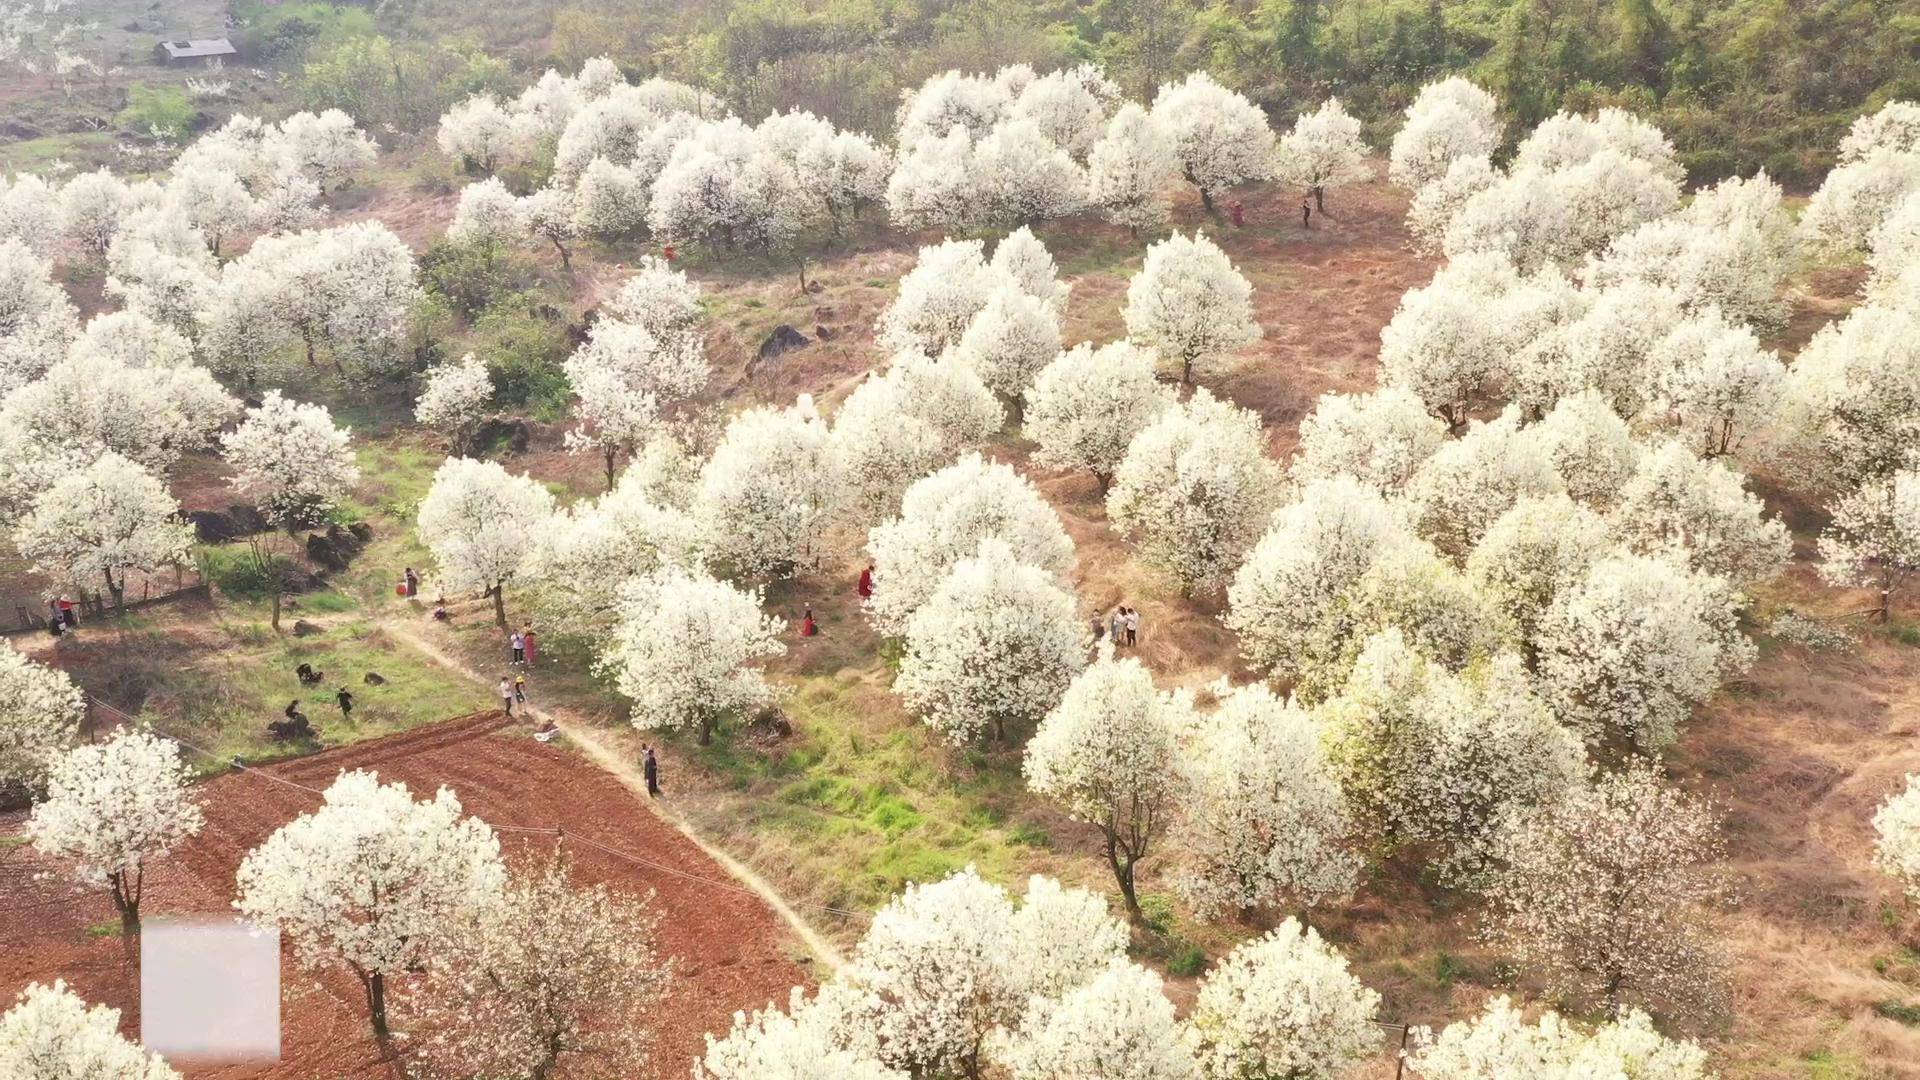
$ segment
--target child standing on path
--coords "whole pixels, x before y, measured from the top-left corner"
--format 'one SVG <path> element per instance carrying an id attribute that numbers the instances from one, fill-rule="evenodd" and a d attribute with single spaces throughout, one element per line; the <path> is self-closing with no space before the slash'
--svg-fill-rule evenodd
<path id="1" fill-rule="evenodd" d="M 526 678 L 523 672 L 515 676 L 513 689 L 515 700 L 523 704 L 526 702 Z"/>

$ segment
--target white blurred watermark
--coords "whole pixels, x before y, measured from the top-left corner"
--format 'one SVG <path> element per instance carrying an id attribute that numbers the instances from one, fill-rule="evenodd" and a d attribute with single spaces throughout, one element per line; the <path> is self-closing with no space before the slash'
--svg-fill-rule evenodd
<path id="1" fill-rule="evenodd" d="M 240 920 L 173 920 L 148 920 L 142 928 L 140 973 L 141 1041 L 146 1049 L 173 1061 L 207 1063 L 249 1063 L 277 1061 L 280 1055 L 280 951 L 278 930 L 256 928 Z"/>

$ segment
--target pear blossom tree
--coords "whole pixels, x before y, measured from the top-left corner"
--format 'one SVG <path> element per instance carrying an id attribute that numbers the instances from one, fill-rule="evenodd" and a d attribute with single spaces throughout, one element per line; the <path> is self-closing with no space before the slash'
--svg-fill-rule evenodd
<path id="1" fill-rule="evenodd" d="M 708 1034 L 704 1056 L 695 1065 L 695 1080 L 909 1080 L 908 1073 L 886 1066 L 867 1053 L 840 1045 L 827 1010 L 810 1004 L 796 986 L 788 1013 L 771 1007 L 751 1013 L 735 1012 L 730 1030 L 721 1038 Z"/>
<path id="2" fill-rule="evenodd" d="M 1308 711 L 1259 683 L 1235 687 L 1222 683 L 1213 690 L 1219 707 L 1193 716 L 1181 739 L 1189 785 L 1184 810 L 1175 835 L 1183 862 L 1178 887 L 1203 917 L 1292 904 L 1312 906 L 1349 895 L 1357 883 L 1362 860 L 1349 846 L 1355 831 L 1341 790 L 1323 750 L 1321 726 Z"/>
<path id="3" fill-rule="evenodd" d="M 1028 227 L 1023 226 L 1014 230 L 995 244 L 988 268 L 1006 281 L 1045 305 L 1057 316 L 1064 313 L 1071 286 L 1058 280 L 1058 264 L 1044 244 Z"/>
<path id="4" fill-rule="evenodd" d="M 1613 1008 L 1631 1004 L 1673 1015 L 1697 1017 L 1714 1013 L 1722 1003 L 1716 910 L 1728 900 L 1719 817 L 1713 805 L 1674 788 L 1650 763 L 1639 762 L 1568 791 L 1561 799 L 1508 820 L 1491 845 L 1494 867 L 1486 885 L 1488 938 L 1545 980 L 1552 993 Z"/>
<path id="5" fill-rule="evenodd" d="M 1381 1040 L 1374 1026 L 1381 998 L 1350 972 L 1346 958 L 1312 929 L 1289 917 L 1277 928 L 1236 948 L 1217 964 L 1202 983 L 1186 1023 L 1185 1041 L 1206 1077 L 1281 1076 L 1312 1080 L 1331 1080 L 1378 1051 Z"/>
<path id="6" fill-rule="evenodd" d="M 1453 163 L 1464 158 L 1489 157 L 1497 148 L 1502 135 L 1497 100 L 1490 93 L 1465 78 L 1455 76 L 1425 85 L 1404 113 L 1404 123 L 1393 139 L 1389 157 L 1389 177 L 1394 183 L 1416 192 L 1446 175 Z"/>
<path id="7" fill-rule="evenodd" d="M 1134 438 L 1175 403 L 1172 394 L 1156 380 L 1157 354 L 1124 339 L 1098 348 L 1086 342 L 1056 356 L 1039 371 L 1026 393 L 1024 432 L 1040 446 L 1034 460 L 1052 468 L 1089 470 L 1105 492 Z"/>
<path id="8" fill-rule="evenodd" d="M 1867 304 L 1818 332 L 1799 353 L 1786 376 L 1780 422 L 1785 435 L 1783 453 L 1787 465 L 1803 478 L 1828 490 L 1844 490 L 1897 471 L 1910 463 L 1912 447 L 1920 443 L 1920 382 L 1911 375 L 1920 356 L 1920 316 L 1902 307 Z"/>
<path id="9" fill-rule="evenodd" d="M 348 114 L 338 109 L 326 109 L 316 113 L 309 111 L 296 112 L 279 123 L 273 149 L 316 185 L 320 194 L 339 189 L 372 165 L 377 156 L 377 148 L 370 137 L 360 130 Z"/>
<path id="10" fill-rule="evenodd" d="M 1601 393 L 1624 418 L 1634 416 L 1645 407 L 1657 386 L 1652 353 L 1687 317 L 1674 291 L 1642 280 L 1629 280 L 1597 292 L 1574 317 L 1560 321 L 1543 332 L 1518 353 L 1513 362 L 1514 399 L 1535 416 L 1543 414 L 1562 398 L 1590 388 Z"/>
<path id="11" fill-rule="evenodd" d="M 759 407 L 735 415 L 701 471 L 695 509 L 704 530 L 706 548 L 716 560 L 743 573 L 789 574 L 815 557 L 815 540 L 842 507 L 845 496 L 844 474 L 827 425 L 806 394 L 794 405 L 786 409 Z"/>
<path id="12" fill-rule="evenodd" d="M 1673 413 L 1677 426 L 1696 435 L 1701 455 L 1714 457 L 1735 453 L 1749 436 L 1766 428 L 1784 390 L 1787 370 L 1776 353 L 1763 348 L 1750 328 L 1729 321 L 1718 309 L 1710 309 L 1677 325 L 1648 355 L 1659 389 L 1658 401 Z"/>
<path id="13" fill-rule="evenodd" d="M 1360 136 L 1361 122 L 1346 112 L 1337 98 L 1329 98 L 1314 112 L 1301 114 L 1292 129 L 1278 141 L 1277 175 L 1282 181 L 1304 188 L 1314 196 L 1317 210 L 1324 214 L 1325 189 L 1366 181 L 1372 178 L 1372 169 L 1367 161 L 1368 151 Z"/>
<path id="14" fill-rule="evenodd" d="M 1031 386 L 1036 375 L 1062 352 L 1058 310 L 1020 288 L 1004 285 L 994 291 L 983 308 L 974 317 L 958 342 L 957 353 L 993 393 L 1016 400 Z"/>
<path id="15" fill-rule="evenodd" d="M 107 169 L 103 168 L 68 179 L 60 188 L 56 206 L 59 217 L 58 229 L 61 235 L 91 258 L 102 258 L 118 231 L 121 219 L 128 209 L 132 194 L 127 183 Z"/>
<path id="16" fill-rule="evenodd" d="M 1159 975 L 1136 964 L 1116 959 L 1105 970 L 1058 1000 L 1038 999 L 1020 1021 L 1017 1033 L 1000 1040 L 992 1056 L 1004 1064 L 1012 1080 L 1057 1080 L 1066 1076 L 1082 1080 L 1199 1080 L 1201 1074 L 1181 1039 L 1181 1030 Z"/>
<path id="17" fill-rule="evenodd" d="M 553 497 L 546 487 L 530 477 L 511 475 L 497 463 L 454 457 L 441 465 L 416 515 L 416 532 L 436 562 L 444 588 L 478 591 L 492 598 L 497 626 L 506 627 L 504 588 L 530 568 L 530 557 L 553 513 Z"/>
<path id="18" fill-rule="evenodd" d="M 1905 199 L 1920 189 L 1920 151 L 1883 147 L 1865 150 L 1831 169 L 1810 199 L 1800 218 L 1801 231 L 1811 244 L 1832 251 L 1842 252 L 1864 250 L 1875 233 Z"/>
<path id="19" fill-rule="evenodd" d="M 648 1063 L 651 1035 L 645 1020 L 660 1004 L 674 964 L 658 955 L 653 943 L 656 920 L 647 901 L 611 893 L 605 885 L 575 886 L 564 861 L 556 857 L 539 872 L 508 883 L 497 901 L 467 912 L 435 956 L 424 980 L 397 1003 L 407 1020 L 409 1064 L 430 1077 L 489 1075 L 545 1076 L 572 1065 L 630 1073 Z"/>
<path id="20" fill-rule="evenodd" d="M 904 93 L 895 117 L 900 146 L 911 147 L 929 139 L 944 139 L 953 130 L 963 130 L 971 137 L 985 136 L 1004 116 L 1013 96 L 1007 87 L 988 77 L 950 70 L 929 77 L 918 89 Z"/>
<path id="21" fill-rule="evenodd" d="M 885 199 L 892 224 L 901 229 L 936 228 L 953 232 L 979 227 L 983 197 L 975 178 L 973 139 L 965 128 L 957 125 L 938 137 L 924 137 L 912 142 L 904 142 L 886 187 Z"/>
<path id="22" fill-rule="evenodd" d="M 867 548 L 875 569 L 873 594 L 865 605 L 867 616 L 882 635 L 897 636 L 907 632 L 910 621 L 957 562 L 976 553 L 984 539 L 1004 541 L 1020 563 L 1050 573 L 1062 584 L 1074 566 L 1074 547 L 1056 512 L 1027 479 L 1007 465 L 972 454 L 912 484 L 903 496 L 899 515 L 870 530 Z"/>
<path id="23" fill-rule="evenodd" d="M 1668 442 L 1646 450 L 1632 479 L 1625 484 L 1609 517 L 1610 527 L 1625 545 L 1643 553 L 1671 555 L 1696 570 L 1748 585 L 1766 580 L 1779 572 L 1791 555 L 1792 541 L 1785 524 L 1777 517 L 1767 517 L 1762 500 L 1746 489 L 1743 477 L 1719 462 L 1703 459 L 1681 443 Z"/>
<path id="24" fill-rule="evenodd" d="M 1557 597 L 1584 582 L 1593 564 L 1609 553 L 1613 545 L 1607 521 L 1590 508 L 1559 492 L 1541 496 L 1524 496 L 1490 525 L 1468 558 L 1465 569 L 1475 589 L 1513 621 L 1523 641 L 1535 640 L 1543 616 L 1553 607 Z"/>
<path id="25" fill-rule="evenodd" d="M 40 790 L 49 766 L 76 737 L 86 712 L 82 695 L 65 672 L 33 661 L 12 649 L 0 651 L 0 797 L 12 801 Z"/>
<path id="26" fill-rule="evenodd" d="M 1819 541 L 1821 577 L 1835 586 L 1873 589 L 1877 603 L 1872 612 L 1883 623 L 1891 617 L 1894 598 L 1920 564 L 1920 470 L 1903 469 L 1885 478 L 1869 480 L 1859 488 L 1842 496 L 1831 508 L 1831 523 Z"/>
<path id="27" fill-rule="evenodd" d="M 192 548 L 193 530 L 180 519 L 180 507 L 161 480 L 139 464 L 108 451 L 83 468 L 68 473 L 34 498 L 27 516 L 15 527 L 14 546 L 33 562 L 36 572 L 74 587 L 91 581 L 104 583 L 117 608 L 123 609 L 129 573 L 151 573 L 163 566 L 183 563 Z"/>
<path id="28" fill-rule="evenodd" d="M 517 244 L 531 235 L 531 222 L 528 204 L 509 190 L 498 178 L 489 177 L 462 188 L 446 233 L 447 239 L 457 243 L 482 245 L 489 253 L 511 244 Z"/>
<path id="29" fill-rule="evenodd" d="M 1093 824 L 1101 831 L 1103 849 L 1131 919 L 1143 919 L 1135 887 L 1135 867 L 1167 829 L 1186 791 L 1176 739 L 1191 723 L 1191 699 L 1157 689 L 1150 672 L 1136 658 L 1115 659 L 1109 644 L 1098 660 L 1074 678 L 1057 705 L 1041 721 L 1026 748 L 1023 767 L 1029 789 L 1060 804 L 1072 818 Z"/>
<path id="30" fill-rule="evenodd" d="M 1044 137 L 1082 161 L 1086 158 L 1121 96 L 1120 88 L 1096 65 L 1082 64 L 1075 68 L 1058 70 L 1035 78 L 1015 95 L 1006 113 L 1009 119 L 1031 121 Z"/>
<path id="31" fill-rule="evenodd" d="M 1542 692 L 1562 718 L 1576 726 L 1590 741 L 1616 734 L 1643 751 L 1657 751 L 1672 743 L 1694 706 L 1710 698 L 1724 679 L 1745 669 L 1755 656 L 1754 646 L 1737 628 L 1738 591 L 1724 579 L 1694 571 L 1667 558 L 1618 554 L 1595 561 L 1582 582 L 1559 593 L 1542 618 L 1535 644 Z"/>
<path id="32" fill-rule="evenodd" d="M 973 144 L 969 182 L 974 186 L 977 203 L 973 219 L 980 224 L 1026 225 L 1073 215 L 1087 207 L 1088 179 L 1086 170 L 1064 149 L 1050 140 L 1032 120 L 1012 120 L 1003 122 Z"/>
<path id="33" fill-rule="evenodd" d="M 59 979 L 50 985 L 30 982 L 0 1019 L 0 1074 L 27 1080 L 180 1080 L 180 1075 L 157 1055 L 150 1055 L 120 1034 L 120 1011 L 101 1005 L 88 1006 Z"/>
<path id="34" fill-rule="evenodd" d="M 1387 493 L 1403 490 L 1423 463 L 1440 449 L 1446 438 L 1446 425 L 1428 411 L 1423 401 L 1410 390 L 1391 386 L 1366 394 L 1322 394 L 1311 413 L 1300 422 L 1298 452 L 1288 470 L 1297 484 L 1349 474 Z"/>
<path id="35" fill-rule="evenodd" d="M 1129 281 L 1124 317 L 1129 338 L 1140 344 L 1156 348 L 1165 360 L 1178 364 L 1182 383 L 1192 385 L 1196 372 L 1211 374 L 1224 358 L 1260 339 L 1260 328 L 1252 316 L 1252 286 L 1213 242 L 1198 232 L 1190 236 L 1175 235 L 1149 246 L 1142 269 Z"/>
<path id="36" fill-rule="evenodd" d="M 1493 999 L 1481 1015 L 1447 1025 L 1437 1034 L 1430 1029 L 1416 1029 L 1411 1040 L 1414 1047 L 1407 1059 L 1419 1076 L 1432 1080 L 1478 1080 L 1499 1076 L 1656 1076 L 1673 1080 L 1710 1080 L 1707 1052 L 1695 1042 L 1662 1037 L 1647 1014 L 1637 1009 L 1621 1009 L 1616 1017 L 1588 1031 L 1548 1009 L 1533 1023 L 1503 995 Z"/>
<path id="37" fill-rule="evenodd" d="M 1560 399 L 1543 418 L 1520 434 L 1520 441 L 1533 444 L 1524 451 L 1531 455 L 1543 454 L 1568 494 L 1587 505 L 1605 508 L 1617 501 L 1623 488 L 1639 469 L 1643 448 L 1634 438 L 1632 430 L 1600 390 L 1590 387 Z"/>
<path id="38" fill-rule="evenodd" d="M 911 352 L 897 355 L 884 374 L 871 375 L 849 395 L 834 418 L 832 433 L 835 455 L 857 500 L 860 520 L 870 523 L 897 513 L 907 486 L 945 465 L 1004 426 L 1005 410 L 969 364 L 939 361 Z"/>
<path id="39" fill-rule="evenodd" d="M 1920 900 L 1920 773 L 1906 777 L 1906 787 L 1883 801 L 1871 820 L 1875 833 L 1874 864 L 1896 880 L 1910 898 Z"/>
<path id="40" fill-rule="evenodd" d="M 693 468 L 676 445 L 658 440 L 642 450 L 640 461 L 623 473 L 613 490 L 595 499 L 579 500 L 559 512 L 539 536 L 526 575 L 539 585 L 534 602 L 563 633 L 580 633 L 598 648 L 624 609 L 617 587 L 633 576 L 649 574 L 670 565 L 694 567 L 702 556 L 701 526 L 689 509 Z"/>
<path id="41" fill-rule="evenodd" d="M 1440 255 L 1446 250 L 1448 232 L 1454 220 L 1478 195 L 1499 185 L 1504 175 L 1485 154 L 1455 158 L 1439 176 L 1426 182 L 1415 191 L 1406 214 L 1406 224 L 1416 249 L 1426 255 Z"/>
<path id="42" fill-rule="evenodd" d="M 53 281 L 51 263 L 15 239 L 0 240 L 0 395 L 17 388 L 42 375 L 77 336 L 80 328 L 77 313 L 63 289 Z"/>
<path id="43" fill-rule="evenodd" d="M 446 954 L 467 917 L 499 901 L 507 878 L 496 835 L 484 822 L 464 815 L 454 792 L 442 786 L 432 798 L 416 800 L 402 783 L 382 784 L 372 771 L 343 772 L 324 793 L 322 805 L 282 826 L 246 855 L 238 870 L 236 909 L 259 926 L 275 928 L 292 941 L 301 963 L 308 968 L 345 967 L 362 984 L 375 1037 L 388 1038 L 387 981 Z"/>
<path id="44" fill-rule="evenodd" d="M 122 730 L 103 743 L 74 747 L 52 761 L 47 770 L 44 797 L 35 803 L 26 824 L 26 836 L 40 854 L 69 863 L 73 877 L 86 884 L 107 887 L 119 914 L 123 940 L 130 952 L 141 927 L 140 916 L 148 865 L 199 833 L 205 820 L 189 785 L 191 777 L 176 743 L 143 730 Z"/>
<path id="45" fill-rule="evenodd" d="M 455 105 L 443 115 L 436 131 L 436 142 L 441 151 L 458 162 L 463 169 L 491 173 L 494 169 L 515 159 L 522 144 L 513 116 L 492 94 L 479 94 Z"/>
<path id="46" fill-rule="evenodd" d="M 900 279 L 897 295 L 882 314 L 876 329 L 880 344 L 892 352 L 917 351 L 929 356 L 940 356 L 949 346 L 957 345 L 976 316 L 988 303 L 1001 280 L 989 270 L 981 241 L 948 241 L 921 248 L 915 267 Z"/>
<path id="47" fill-rule="evenodd" d="M 1218 584 L 1231 572 L 1265 527 L 1280 477 L 1279 465 L 1266 455 L 1267 440 L 1257 414 L 1216 398 L 1201 388 L 1186 401 L 1163 412 L 1134 438 L 1115 473 L 1107 498 L 1107 512 L 1118 534 L 1133 541 L 1147 561 L 1168 571 L 1187 594 Z"/>
<path id="48" fill-rule="evenodd" d="M 425 373 L 423 390 L 415 402 L 414 415 L 417 422 L 446 434 L 455 454 L 463 455 L 472 449 L 471 441 L 486 417 L 486 410 L 493 396 L 493 385 L 486 365 L 471 351 L 456 361 L 439 363 Z"/>
<path id="49" fill-rule="evenodd" d="M 1136 239 L 1145 231 L 1162 229 L 1172 217 L 1169 185 L 1179 174 L 1180 162 L 1176 159 L 1172 140 L 1150 113 L 1138 104 L 1129 102 L 1121 106 L 1106 123 L 1105 130 L 1088 155 L 1088 203 L 1108 221 L 1127 228 Z"/>
<path id="50" fill-rule="evenodd" d="M 1408 490 L 1420 532 L 1444 552 L 1462 558 L 1477 543 L 1491 523 L 1523 497 L 1548 495 L 1565 487 L 1542 443 L 1519 425 L 1519 411 L 1511 405 L 1493 420 L 1471 422 L 1465 434 L 1436 451 L 1415 475 Z"/>
<path id="51" fill-rule="evenodd" d="M 649 574 L 629 579 L 620 589 L 611 638 L 603 650 L 597 666 L 632 703 L 631 720 L 639 728 L 689 728 L 697 731 L 701 745 L 708 745 L 719 722 L 771 703 L 775 695 L 757 665 L 786 651 L 779 639 L 785 622 L 760 612 L 760 595 L 718 580 L 701 571 L 668 564 Z"/>
<path id="52" fill-rule="evenodd" d="M 224 459 L 234 471 L 232 485 L 236 493 L 252 498 L 268 523 L 285 534 L 323 522 L 360 475 L 350 443 L 350 429 L 336 427 L 325 405 L 298 403 L 271 389 L 256 408 L 250 409 L 237 429 L 221 437 Z M 271 626 L 279 630 L 282 601 L 291 568 L 286 558 L 272 549 L 270 532 L 248 536 L 250 558 L 271 593 Z"/>
<path id="53" fill-rule="evenodd" d="M 1071 680 L 1086 663 L 1074 598 L 1048 570 L 1019 562 L 1013 547 L 1000 539 L 985 539 L 973 555 L 957 561 L 905 625 L 904 651 L 894 688 L 927 725 L 957 745 L 975 741 L 985 732 L 1004 742 L 1010 730 L 1038 723 L 1060 700 Z"/>
<path id="54" fill-rule="evenodd" d="M 853 131 L 823 132 L 812 135 L 796 152 L 796 168 L 823 202 L 835 240 L 842 237 L 848 225 L 856 219 L 861 210 L 885 199 L 890 172 L 890 162 L 885 152 L 865 133 Z"/>
<path id="55" fill-rule="evenodd" d="M 1204 71 L 1196 71 L 1180 82 L 1162 85 L 1153 100 L 1151 116 L 1171 138 L 1174 156 L 1187 181 L 1197 188 L 1207 213 L 1215 213 L 1215 196 L 1228 187 L 1273 177 L 1276 153 L 1275 137 L 1260 109 L 1241 95 L 1223 87 Z"/>

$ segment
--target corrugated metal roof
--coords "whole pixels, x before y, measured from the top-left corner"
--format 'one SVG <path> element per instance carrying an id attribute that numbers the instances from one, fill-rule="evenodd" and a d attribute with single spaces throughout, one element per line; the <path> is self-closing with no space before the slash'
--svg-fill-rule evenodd
<path id="1" fill-rule="evenodd" d="M 233 55 L 237 51 L 228 38 L 223 37 L 212 39 L 192 39 L 184 41 L 165 41 L 162 45 L 169 57 L 175 59 L 227 55 Z"/>

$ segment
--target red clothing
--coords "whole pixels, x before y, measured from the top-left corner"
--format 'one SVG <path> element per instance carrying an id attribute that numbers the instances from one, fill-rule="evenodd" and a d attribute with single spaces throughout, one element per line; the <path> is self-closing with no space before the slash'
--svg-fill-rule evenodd
<path id="1" fill-rule="evenodd" d="M 871 568 L 866 568 L 860 575 L 857 587 L 858 594 L 863 598 L 870 598 L 873 593 L 873 577 Z"/>
<path id="2" fill-rule="evenodd" d="M 806 637 L 816 636 L 817 628 L 813 617 L 809 614 L 804 618 L 801 629 L 801 636 Z"/>
<path id="3" fill-rule="evenodd" d="M 525 661 L 530 664 L 535 660 L 536 652 L 536 635 L 531 629 L 523 633 L 523 642 Z"/>

